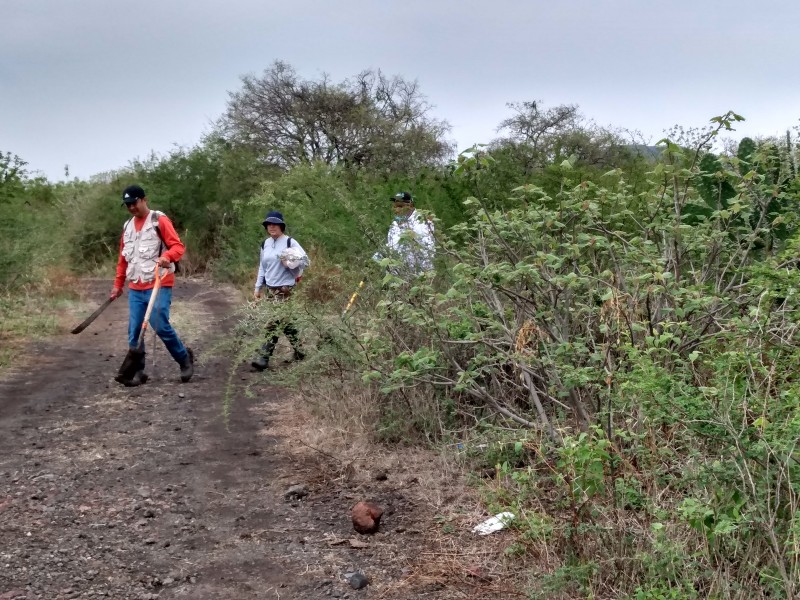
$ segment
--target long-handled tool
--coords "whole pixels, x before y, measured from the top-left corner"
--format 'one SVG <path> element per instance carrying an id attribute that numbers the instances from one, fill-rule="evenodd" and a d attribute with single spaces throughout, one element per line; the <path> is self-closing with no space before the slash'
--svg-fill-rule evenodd
<path id="1" fill-rule="evenodd" d="M 343 311 L 341 316 L 344 317 L 354 303 L 360 291 L 363 287 L 365 283 L 363 279 L 359 283 L 357 288 L 351 296 L 349 301 Z"/>
<path id="2" fill-rule="evenodd" d="M 78 325 L 73 329 L 71 331 L 72 334 L 77 334 L 81 332 L 89 326 L 111 303 L 116 298 L 109 297 L 106 301 L 101 304 L 90 316 Z"/>
<path id="3" fill-rule="evenodd" d="M 140 367 L 144 353 L 142 347 L 145 334 L 149 324 L 149 320 L 160 288 L 161 282 L 158 265 L 157 265 L 155 282 L 146 310 L 142 326 L 137 340 L 137 344 L 135 348 L 130 348 L 127 353 L 120 368 L 116 379 L 119 381 L 128 381 L 133 378 Z"/>

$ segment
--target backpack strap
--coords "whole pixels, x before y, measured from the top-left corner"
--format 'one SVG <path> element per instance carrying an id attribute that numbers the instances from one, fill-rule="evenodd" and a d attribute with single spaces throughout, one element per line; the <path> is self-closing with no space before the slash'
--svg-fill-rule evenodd
<path id="1" fill-rule="evenodd" d="M 163 237 L 160 230 L 158 219 L 165 214 L 159 211 L 151 210 L 150 212 L 152 225 L 156 230 L 158 236 L 163 245 L 164 242 Z M 133 217 L 132 217 L 126 221 L 123 226 L 123 233 L 125 232 L 133 220 Z"/>
<path id="2" fill-rule="evenodd" d="M 287 241 L 287 248 L 290 248 L 291 246 L 292 239 L 290 236 Z M 266 238 L 262 243 L 261 246 L 261 250 L 263 250 L 265 248 L 266 240 L 267 242 Z"/>
<path id="3" fill-rule="evenodd" d="M 160 211 L 151 210 L 151 221 L 156 232 L 161 242 L 161 247 L 159 251 L 160 255 L 164 248 L 166 248 L 168 252 L 171 248 L 166 244 L 159 226 L 159 220 L 161 216 L 166 216 L 166 214 Z M 180 261 L 171 263 L 174 265 L 174 272 L 177 273 L 181 271 Z"/>
<path id="4" fill-rule="evenodd" d="M 163 213 L 152 209 L 150 213 L 151 217 L 151 222 L 161 242 L 162 247 L 166 247 L 168 251 L 170 248 L 166 244 L 159 226 L 159 218 L 165 214 Z"/>

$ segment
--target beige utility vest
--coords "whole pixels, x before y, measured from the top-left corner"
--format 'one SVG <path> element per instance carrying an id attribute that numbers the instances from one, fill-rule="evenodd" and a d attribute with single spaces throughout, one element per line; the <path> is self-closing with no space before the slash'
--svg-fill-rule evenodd
<path id="1" fill-rule="evenodd" d="M 162 243 L 157 230 L 158 219 L 163 213 L 151 210 L 140 231 L 136 231 L 134 224 L 134 219 L 130 219 L 126 224 L 124 229 L 122 254 L 127 262 L 126 279 L 129 281 L 146 283 L 154 280 L 157 261 L 161 253 Z M 175 269 L 174 264 L 170 264 L 169 273 L 173 273 Z"/>

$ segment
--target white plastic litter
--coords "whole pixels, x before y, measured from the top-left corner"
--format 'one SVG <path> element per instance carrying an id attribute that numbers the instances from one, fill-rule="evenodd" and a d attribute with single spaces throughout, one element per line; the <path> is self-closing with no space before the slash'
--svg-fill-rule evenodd
<path id="1" fill-rule="evenodd" d="M 480 535 L 487 535 L 497 531 L 501 530 L 507 526 L 509 522 L 515 518 L 514 514 L 510 512 L 503 512 L 485 520 L 473 528 L 472 531 Z"/>

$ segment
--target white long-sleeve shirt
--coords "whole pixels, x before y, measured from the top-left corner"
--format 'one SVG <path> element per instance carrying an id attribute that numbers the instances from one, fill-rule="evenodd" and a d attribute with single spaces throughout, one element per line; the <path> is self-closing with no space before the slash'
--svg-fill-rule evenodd
<path id="1" fill-rule="evenodd" d="M 406 220 L 394 220 L 387 235 L 387 245 L 392 254 L 397 254 L 411 273 L 418 275 L 434 268 L 433 261 L 435 253 L 434 225 L 414 210 Z"/>

